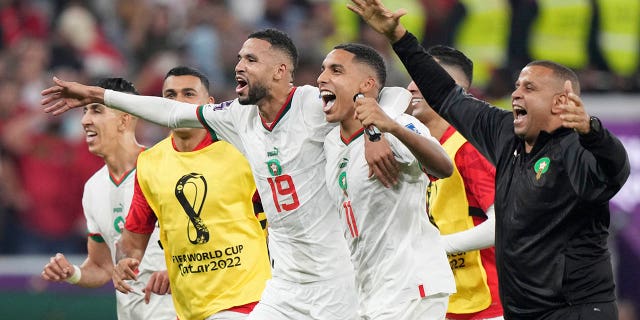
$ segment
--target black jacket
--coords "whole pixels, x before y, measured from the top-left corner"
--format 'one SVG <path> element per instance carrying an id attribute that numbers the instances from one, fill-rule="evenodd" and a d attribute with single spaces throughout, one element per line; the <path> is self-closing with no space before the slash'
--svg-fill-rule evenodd
<path id="1" fill-rule="evenodd" d="M 506 319 L 539 319 L 548 311 L 574 304 L 615 301 L 615 287 L 607 241 L 610 216 L 608 202 L 624 184 L 630 173 L 628 156 L 620 141 L 604 128 L 601 135 L 582 137 L 570 129 L 561 128 L 551 133 L 541 132 L 531 152 L 525 153 L 523 140 L 514 134 L 513 113 L 492 106 L 465 93 L 425 51 L 412 34 L 408 33 L 393 46 L 428 103 L 445 119 L 449 122 L 496 167 L 495 211 L 496 215 L 496 255 L 500 292 Z"/>

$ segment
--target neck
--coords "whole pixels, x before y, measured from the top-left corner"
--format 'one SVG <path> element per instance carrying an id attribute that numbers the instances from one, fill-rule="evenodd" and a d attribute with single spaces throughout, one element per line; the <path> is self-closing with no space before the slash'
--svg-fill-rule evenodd
<path id="1" fill-rule="evenodd" d="M 188 133 L 181 132 L 174 130 L 172 135 L 174 144 L 179 152 L 189 152 L 194 150 L 202 141 L 208 133 L 205 129 L 190 129 Z"/>
<path id="2" fill-rule="evenodd" d="M 117 148 L 104 157 L 103 158 L 108 169 L 111 175 L 118 178 L 135 168 L 138 155 L 142 151 L 144 147 L 138 143 L 134 137 L 124 139 L 118 144 Z"/>
<path id="3" fill-rule="evenodd" d="M 346 138 L 346 137 L 350 137 L 363 127 L 360 121 L 356 119 L 353 119 L 353 116 L 349 116 L 348 119 L 341 121 L 340 125 L 341 131 L 341 135 Z"/>
<path id="4" fill-rule="evenodd" d="M 276 120 L 278 113 L 284 104 L 287 100 L 290 92 L 294 86 L 288 85 L 272 89 L 270 95 L 266 96 L 260 101 L 258 102 L 258 106 L 259 112 L 261 116 L 266 122 L 271 123 Z"/>
<path id="5" fill-rule="evenodd" d="M 432 136 L 438 140 L 440 140 L 450 125 L 447 121 L 442 118 L 433 118 L 425 123 L 425 124 L 428 128 Z"/>

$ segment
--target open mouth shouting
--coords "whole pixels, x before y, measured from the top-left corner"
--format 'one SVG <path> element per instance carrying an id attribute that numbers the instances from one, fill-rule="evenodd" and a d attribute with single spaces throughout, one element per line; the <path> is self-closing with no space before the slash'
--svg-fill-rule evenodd
<path id="1" fill-rule="evenodd" d="M 327 90 L 323 90 L 319 93 L 323 101 L 323 111 L 326 113 L 332 108 L 335 103 L 336 97 L 336 95 L 332 92 Z"/>
<path id="2" fill-rule="evenodd" d="M 514 105 L 512 106 L 514 117 L 514 126 L 516 126 L 520 125 L 526 120 L 527 114 L 527 110 L 522 107 L 518 105 Z"/>
<path id="3" fill-rule="evenodd" d="M 236 89 L 235 87 L 236 94 L 240 95 L 246 90 L 248 86 L 248 82 L 245 78 L 240 76 L 236 76 L 236 80 L 237 84 Z"/>

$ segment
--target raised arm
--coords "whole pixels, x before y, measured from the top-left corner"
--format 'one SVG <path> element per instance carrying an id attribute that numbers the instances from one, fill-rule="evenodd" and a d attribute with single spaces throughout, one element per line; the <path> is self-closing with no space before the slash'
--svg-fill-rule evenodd
<path id="1" fill-rule="evenodd" d="M 55 85 L 42 91 L 43 98 L 40 103 L 45 106 L 44 112 L 59 115 L 71 109 L 94 103 L 102 104 L 132 114 L 149 121 L 160 125 L 172 128 L 186 127 L 201 128 L 202 124 L 198 120 L 196 111 L 197 105 L 179 102 L 174 100 L 150 96 L 142 96 L 108 90 L 95 86 L 89 86 L 74 82 L 66 81 L 53 77 Z"/>

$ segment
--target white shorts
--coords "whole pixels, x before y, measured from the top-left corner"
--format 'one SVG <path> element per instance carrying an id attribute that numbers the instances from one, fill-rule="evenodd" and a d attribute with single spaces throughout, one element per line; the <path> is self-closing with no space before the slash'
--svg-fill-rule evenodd
<path id="1" fill-rule="evenodd" d="M 248 315 L 248 314 L 236 312 L 225 310 L 224 310 L 217 313 L 206 318 L 204 319 L 207 320 L 243 320 L 247 319 Z"/>
<path id="2" fill-rule="evenodd" d="M 130 293 L 126 294 L 116 291 L 117 310 L 118 318 L 120 320 L 133 320 L 146 319 L 173 320 L 177 319 L 176 313 L 172 299 L 172 295 L 170 294 L 161 295 L 151 294 L 149 305 L 144 302 L 144 293 L 138 288 L 134 288 L 137 293 Z"/>
<path id="3" fill-rule="evenodd" d="M 388 307 L 388 304 L 382 304 L 386 306 L 376 310 L 365 311 L 360 320 L 441 320 L 445 319 L 450 293 L 438 293 L 422 298 L 418 298 L 397 304 L 393 307 Z"/>
<path id="4" fill-rule="evenodd" d="M 307 319 L 312 320 L 358 320 L 357 309 L 358 304 L 354 278 L 351 276 L 324 281 L 300 284 L 276 278 L 268 280 L 260 301 L 246 320 L 282 320 L 286 319 L 297 320 Z"/>

